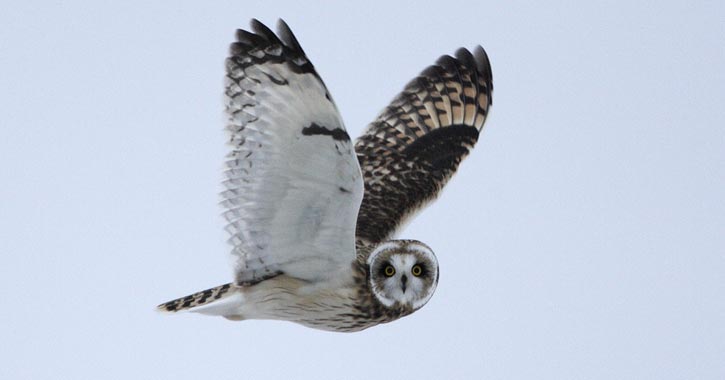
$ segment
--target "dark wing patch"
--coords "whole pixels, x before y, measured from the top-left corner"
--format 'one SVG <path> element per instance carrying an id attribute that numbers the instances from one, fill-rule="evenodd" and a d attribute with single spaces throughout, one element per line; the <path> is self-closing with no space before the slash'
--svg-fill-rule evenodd
<path id="1" fill-rule="evenodd" d="M 358 216 L 356 234 L 357 239 L 369 243 L 376 243 L 392 238 L 398 228 L 412 215 L 436 197 L 475 144 L 491 107 L 493 86 L 490 64 L 485 51 L 479 46 L 472 53 L 465 49 L 459 49 L 453 57 L 445 55 L 406 85 L 404 89 L 365 131 L 357 140 L 355 148 L 363 174 L 365 185 L 365 193 Z"/>
<path id="2" fill-rule="evenodd" d="M 320 78 L 311 62 L 310 62 L 286 23 L 282 20 L 278 21 L 279 38 L 266 26 L 257 20 L 252 18 L 250 25 L 253 33 L 239 28 L 236 32 L 236 41 L 230 45 L 230 55 L 229 59 L 241 69 L 256 65 L 277 63 L 285 65 L 287 69 L 295 73 L 308 73 Z"/>
<path id="3" fill-rule="evenodd" d="M 350 137 L 344 129 L 340 128 L 331 129 L 324 127 L 320 126 L 313 122 L 309 126 L 302 129 L 302 134 L 307 136 L 318 135 L 326 135 L 331 137 L 335 140 L 340 141 L 350 141 Z"/>

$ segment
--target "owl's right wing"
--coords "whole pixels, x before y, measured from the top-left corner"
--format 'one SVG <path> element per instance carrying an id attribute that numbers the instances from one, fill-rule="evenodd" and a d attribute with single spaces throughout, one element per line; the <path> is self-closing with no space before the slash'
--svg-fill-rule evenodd
<path id="1" fill-rule="evenodd" d="M 365 131 L 357 140 L 355 146 L 365 182 L 365 191 L 357 222 L 357 238 L 361 244 L 375 244 L 393 237 L 398 229 L 419 210 L 436 197 L 475 144 L 488 115 L 492 102 L 493 83 L 490 63 L 484 50 L 479 46 L 472 53 L 465 49 L 459 49 L 454 57 L 444 56 L 409 83 L 404 89 Z"/>
<path id="2" fill-rule="evenodd" d="M 348 268 L 355 257 L 355 223 L 363 191 L 361 173 L 351 142 L 336 107 L 325 86 L 287 25 L 280 19 L 277 36 L 257 20 L 251 20 L 252 33 L 242 30 L 237 30 L 237 41 L 231 45 L 230 56 L 226 62 L 226 106 L 231 149 L 226 162 L 226 189 L 223 193 L 227 229 L 231 235 L 232 253 L 236 260 L 236 284 L 252 284 L 281 273 L 305 280 L 320 279 L 341 268 Z"/>

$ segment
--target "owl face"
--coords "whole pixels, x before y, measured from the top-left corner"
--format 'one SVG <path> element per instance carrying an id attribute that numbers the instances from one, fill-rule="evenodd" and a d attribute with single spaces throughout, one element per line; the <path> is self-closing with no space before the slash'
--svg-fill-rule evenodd
<path id="1" fill-rule="evenodd" d="M 430 248 L 421 242 L 412 240 L 392 240 L 379 245 L 371 254 L 368 260 L 370 271 L 369 281 L 373 293 L 382 304 L 388 307 L 393 307 L 396 303 L 402 306 L 409 306 L 416 310 L 425 305 L 434 293 L 438 280 L 438 261 Z"/>

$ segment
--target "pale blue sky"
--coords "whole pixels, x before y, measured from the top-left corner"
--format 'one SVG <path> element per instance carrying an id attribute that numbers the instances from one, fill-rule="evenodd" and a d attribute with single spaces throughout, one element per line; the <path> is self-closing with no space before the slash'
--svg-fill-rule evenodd
<path id="1" fill-rule="evenodd" d="M 368 379 L 372 378 L 605 379 L 725 379 L 725 9 L 722 2 L 459 2 L 356 3 L 239 1 L 213 2 L 35 2 L 5 3 L 0 18 L 0 239 L 1 264 L 0 379 Z M 351 135 L 357 135 L 411 78 L 441 55 L 481 43 L 491 57 L 495 86 L 493 111 L 477 146 L 438 202 L 419 216 L 401 236 L 423 240 L 436 251 L 442 269 L 439 287 L 431 302 L 409 318 L 354 334 L 323 333 L 289 323 L 262 321 L 235 322 L 194 315 L 164 316 L 153 311 L 157 303 L 232 279 L 218 203 L 224 147 L 222 100 L 223 59 L 234 31 L 254 17 L 270 24 L 285 17 L 336 99 Z"/>

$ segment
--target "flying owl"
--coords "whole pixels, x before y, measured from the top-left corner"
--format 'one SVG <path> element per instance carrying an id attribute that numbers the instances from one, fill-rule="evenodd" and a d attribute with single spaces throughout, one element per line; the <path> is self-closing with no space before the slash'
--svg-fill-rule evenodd
<path id="1" fill-rule="evenodd" d="M 238 30 L 226 62 L 225 97 L 230 149 L 226 159 L 223 203 L 235 266 L 235 281 L 162 304 L 157 309 L 167 312 L 190 311 L 236 320 L 255 319 L 287 320 L 317 329 L 347 332 L 357 331 L 409 315 L 427 303 L 436 289 L 439 273 L 437 258 L 428 246 L 416 240 L 392 240 L 398 231 L 417 212 L 436 197 L 475 144 L 492 105 L 492 73 L 486 53 L 480 46 L 471 51 L 460 48 L 453 57 L 446 55 L 413 79 L 353 144 L 330 93 L 286 23 L 279 21 L 277 35 L 257 20 L 251 20 L 251 32 Z"/>

